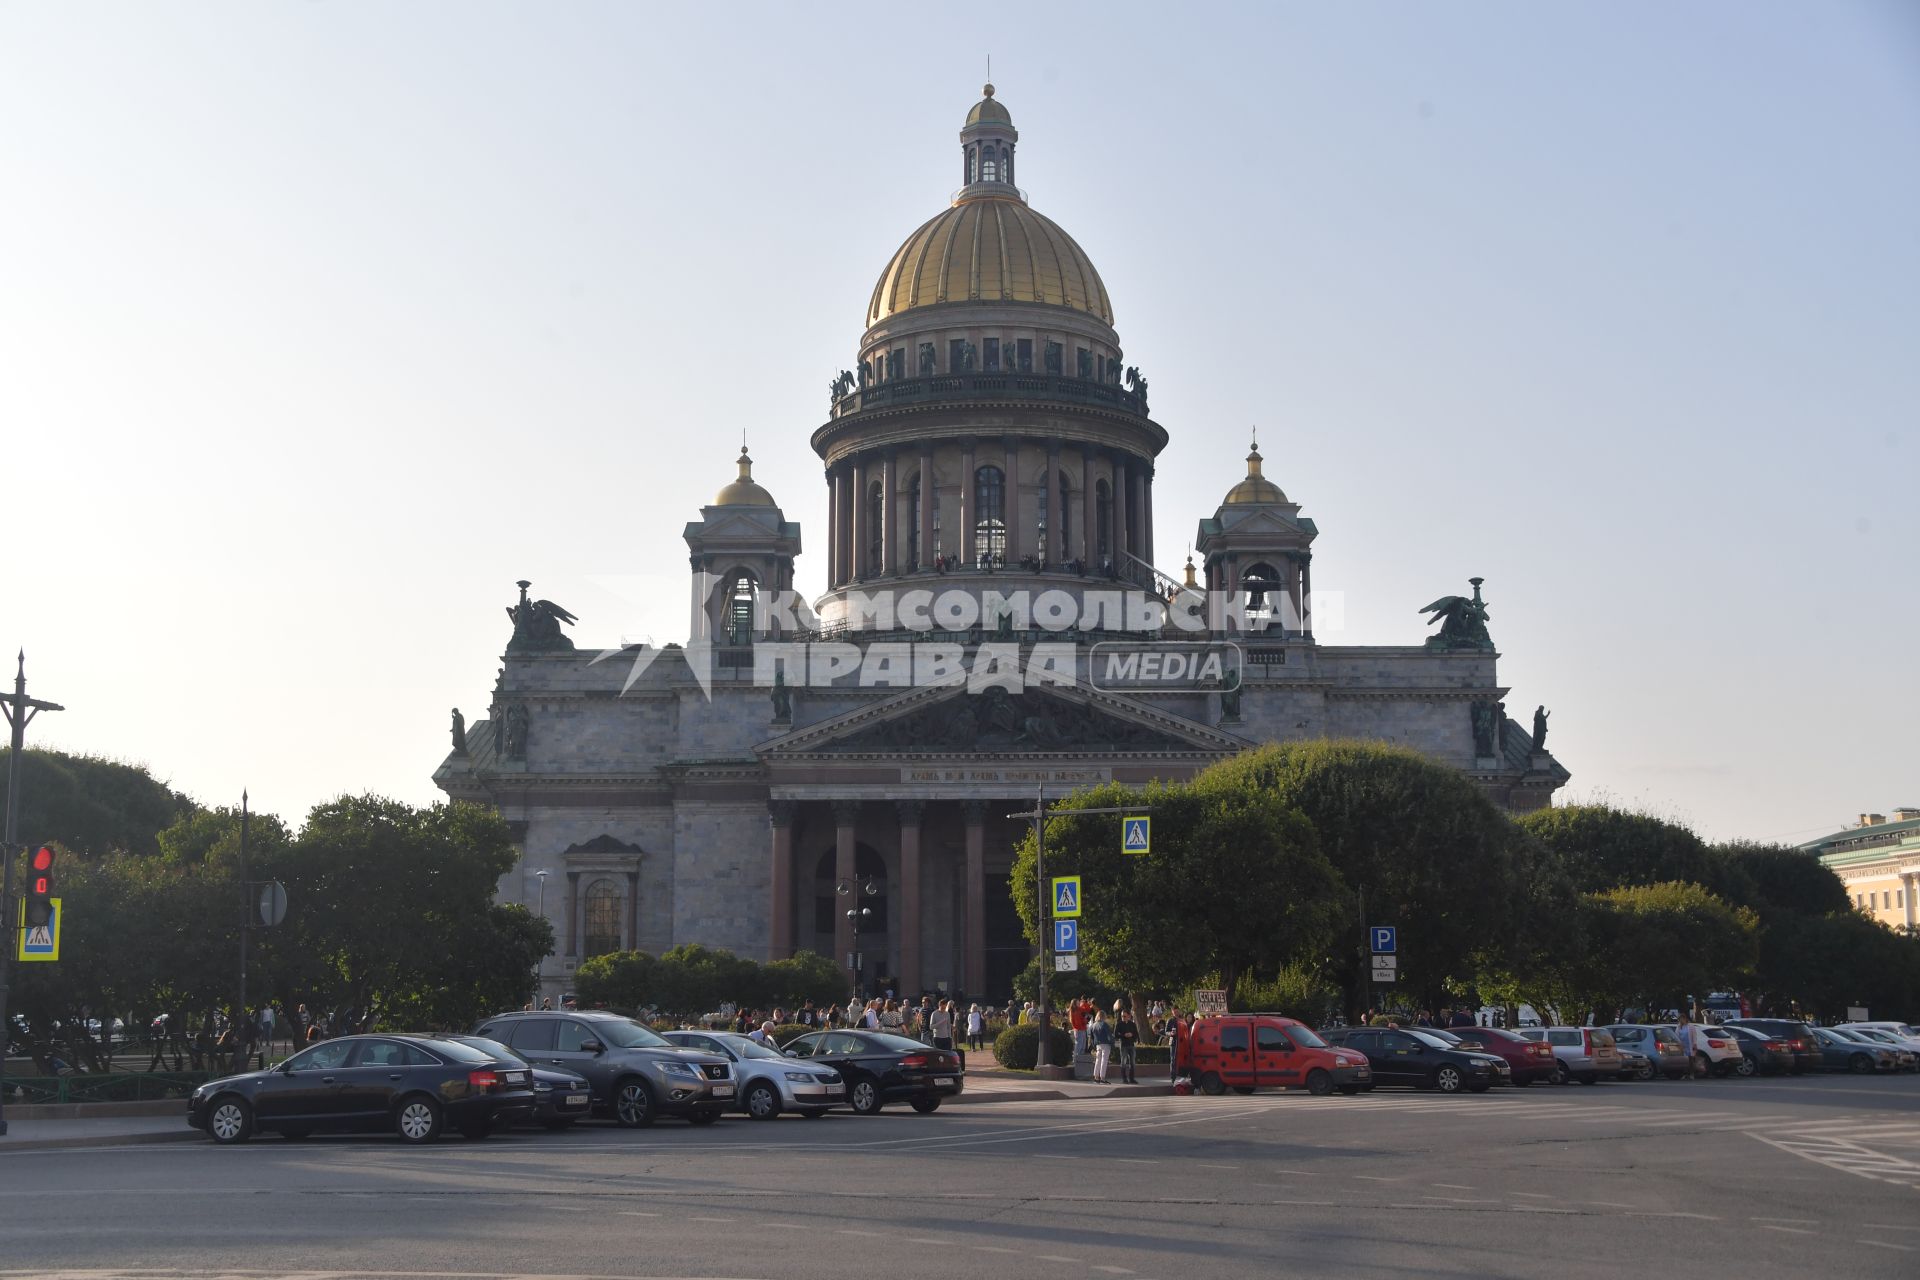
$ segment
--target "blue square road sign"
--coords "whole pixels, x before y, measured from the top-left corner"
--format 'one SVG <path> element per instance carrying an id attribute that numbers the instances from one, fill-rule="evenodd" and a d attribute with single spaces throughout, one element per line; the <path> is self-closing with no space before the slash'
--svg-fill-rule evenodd
<path id="1" fill-rule="evenodd" d="M 1078 949 L 1078 920 L 1068 919 L 1061 919 L 1054 922 L 1054 943 L 1053 950 L 1057 953 L 1076 953 Z"/>
<path id="2" fill-rule="evenodd" d="M 1394 954 L 1397 950 L 1397 928 L 1393 926 L 1372 926 L 1369 931 L 1372 952 L 1376 954 Z"/>

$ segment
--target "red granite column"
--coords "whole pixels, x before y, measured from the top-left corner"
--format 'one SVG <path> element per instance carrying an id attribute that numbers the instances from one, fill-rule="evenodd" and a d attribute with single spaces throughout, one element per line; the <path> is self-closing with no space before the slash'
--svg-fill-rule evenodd
<path id="1" fill-rule="evenodd" d="M 769 805 L 772 839 L 771 850 L 769 960 L 789 959 L 793 953 L 793 931 L 794 911 L 792 881 L 793 873 L 793 823 L 798 805 L 792 800 L 772 800 Z"/>
<path id="2" fill-rule="evenodd" d="M 924 802 L 919 800 L 900 800 L 895 803 L 900 825 L 900 959 L 898 988 L 905 997 L 914 998 L 923 990 L 922 973 L 922 920 L 921 849 Z"/>
<path id="3" fill-rule="evenodd" d="M 964 803 L 965 828 L 966 928 L 963 962 L 966 997 L 976 1001 L 986 989 L 986 963 L 984 838 L 985 802 L 975 800 Z"/>
<path id="4" fill-rule="evenodd" d="M 856 853 L 855 835 L 859 808 L 859 800 L 841 799 L 833 802 L 836 826 L 836 855 L 835 870 L 837 886 L 846 886 L 849 892 L 836 895 L 835 933 L 836 961 L 846 975 L 851 989 L 855 981 L 855 973 L 851 964 L 851 953 L 854 948 L 853 922 L 846 912 L 849 907 L 857 906 Z"/>

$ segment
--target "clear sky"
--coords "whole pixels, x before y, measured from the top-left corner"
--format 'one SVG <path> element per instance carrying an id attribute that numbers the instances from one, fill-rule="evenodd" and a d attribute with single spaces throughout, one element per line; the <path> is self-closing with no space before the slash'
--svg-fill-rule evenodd
<path id="1" fill-rule="evenodd" d="M 756 4 L 0 3 L 0 7 L 0 461 L 10 533 L 0 575 L 0 648 L 26 647 L 32 691 L 69 707 L 35 724 L 34 743 L 140 761 L 206 803 L 238 798 L 291 817 L 343 790 L 430 801 L 452 706 L 483 716 L 518 577 L 579 614 L 583 645 L 686 635 L 685 523 L 725 480 L 744 430 L 764 481 L 807 532 L 801 585 L 822 587 L 825 484 L 808 443 L 889 253 L 955 186 L 957 133 L 987 59 L 1021 134 L 1021 184 L 1093 257 L 1170 438 L 1154 499 L 1164 569 L 1240 473 L 1252 423 L 1274 477 L 1319 525 L 1314 585 L 1346 594 L 1345 643 L 1418 643 L 1421 606 L 1482 574 L 1513 709 L 1552 708 L 1552 747 L 1576 778 L 1562 798 L 1603 797 L 1692 821 L 1709 837 L 1804 838 L 1920 797 L 1914 730 L 1920 534 L 1920 6 L 1909 3 L 1051 5 L 989 12 Z"/>

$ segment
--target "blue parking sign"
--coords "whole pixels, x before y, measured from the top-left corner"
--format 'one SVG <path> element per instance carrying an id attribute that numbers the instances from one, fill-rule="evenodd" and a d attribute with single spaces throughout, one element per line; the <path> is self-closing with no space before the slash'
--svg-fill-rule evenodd
<path id="1" fill-rule="evenodd" d="M 1078 931 L 1077 920 L 1069 919 L 1059 919 L 1054 922 L 1055 933 L 1053 950 L 1057 953 L 1076 953 L 1078 949 Z"/>
<path id="2" fill-rule="evenodd" d="M 1374 926 L 1370 929 L 1371 951 L 1376 954 L 1394 954 L 1397 950 L 1397 928 L 1393 926 Z"/>

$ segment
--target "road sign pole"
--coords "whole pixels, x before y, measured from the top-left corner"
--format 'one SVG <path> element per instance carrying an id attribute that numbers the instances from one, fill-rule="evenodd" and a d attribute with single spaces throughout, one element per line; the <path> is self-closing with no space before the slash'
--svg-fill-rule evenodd
<path id="1" fill-rule="evenodd" d="M 0 696 L 0 705 L 11 726 L 7 803 L 0 843 L 0 917 L 12 918 L 13 856 L 18 840 L 21 767 L 26 726 L 39 711 L 65 709 L 58 704 L 27 698 L 24 671 L 24 650 L 20 650 L 13 694 Z M 18 940 L 10 924 L 0 925 L 7 944 L 0 948 L 0 1136 L 5 1136 L 9 1130 L 4 1115 L 4 1066 L 12 1030 L 9 1005 L 13 958 Z"/>
<path id="2" fill-rule="evenodd" d="M 256 909 L 249 880 L 248 851 L 248 794 L 243 788 L 239 858 L 242 909 L 240 925 L 239 978 L 238 1005 L 230 1026 L 234 1036 L 234 1056 L 231 1069 L 236 1074 L 245 1070 L 249 1043 L 253 1028 L 247 1014 L 248 944 L 252 926 L 252 916 Z"/>

